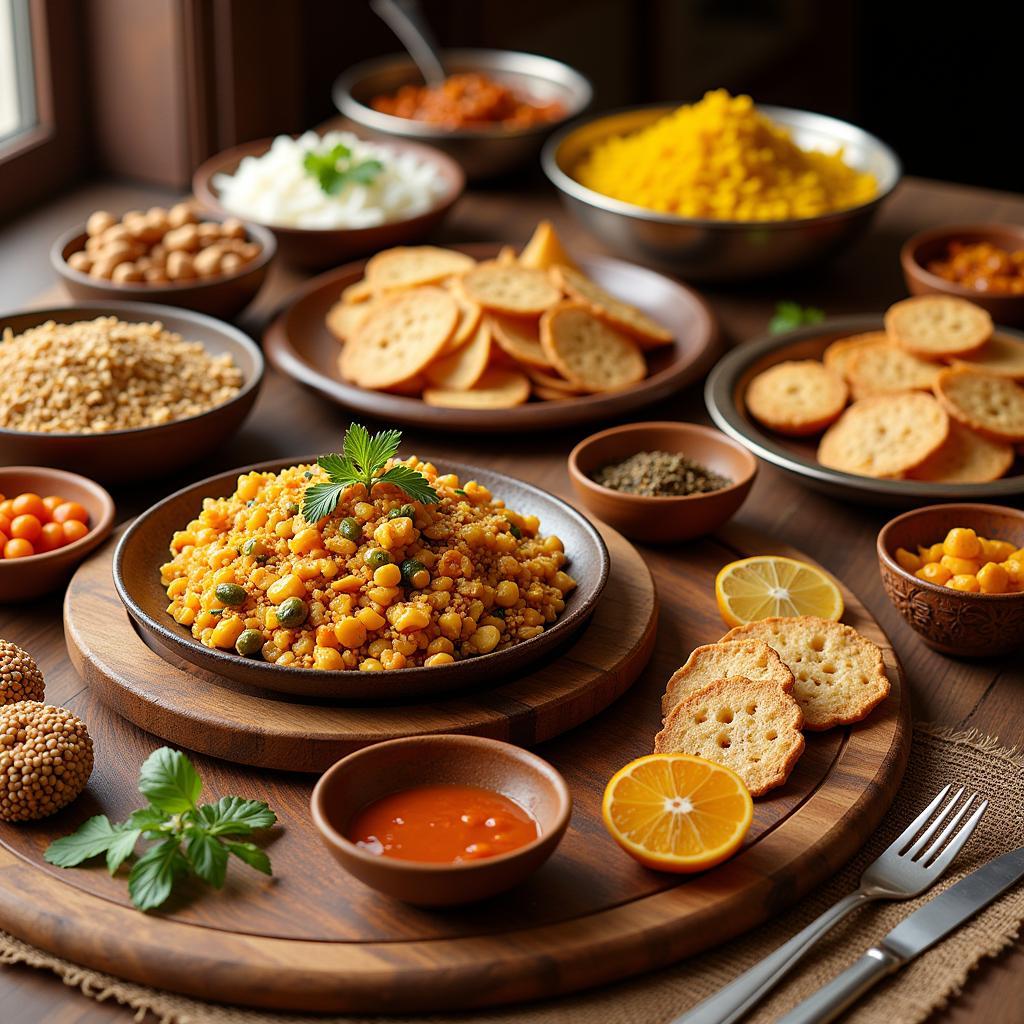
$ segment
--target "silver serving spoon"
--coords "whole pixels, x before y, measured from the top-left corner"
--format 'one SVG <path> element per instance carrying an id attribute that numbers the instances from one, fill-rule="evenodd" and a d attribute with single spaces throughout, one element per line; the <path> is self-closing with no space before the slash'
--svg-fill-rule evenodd
<path id="1" fill-rule="evenodd" d="M 447 76 L 439 54 L 438 47 L 417 0 L 371 0 L 371 8 L 392 30 L 406 49 L 423 76 L 428 87 L 442 85 Z"/>

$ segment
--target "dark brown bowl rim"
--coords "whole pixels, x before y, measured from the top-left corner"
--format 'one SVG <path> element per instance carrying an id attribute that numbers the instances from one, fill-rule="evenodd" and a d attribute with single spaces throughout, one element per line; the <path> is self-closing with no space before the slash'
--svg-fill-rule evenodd
<path id="1" fill-rule="evenodd" d="M 487 468 L 439 458 L 434 464 L 452 466 L 467 479 L 474 478 L 467 474 L 482 474 L 507 480 L 559 506 L 587 536 L 599 560 L 598 576 L 591 601 L 571 606 L 543 633 L 511 647 L 437 667 L 418 666 L 374 673 L 374 679 L 384 685 L 389 678 L 445 672 L 449 675 L 467 676 L 481 665 L 492 667 L 496 676 L 502 671 L 502 666 L 519 659 L 523 650 L 535 640 L 547 637 L 547 644 L 555 644 L 554 636 L 567 640 L 589 619 L 604 593 L 610 572 L 610 556 L 603 538 L 588 518 L 564 500 L 531 484 Z M 233 477 L 253 471 L 277 471 L 290 466 L 316 463 L 317 455 L 302 455 L 282 458 L 223 471 L 182 487 L 142 512 L 121 535 L 113 556 L 112 573 L 116 593 L 130 616 L 147 630 L 177 647 L 191 650 L 198 642 L 149 615 L 136 601 L 124 581 L 123 564 L 124 551 L 130 539 L 151 514 L 189 492 L 225 477 Z M 203 648 L 203 654 L 214 660 L 244 661 L 257 675 L 277 675 L 281 673 L 313 679 L 350 674 L 354 670 L 325 670 L 269 664 L 215 648 Z"/>
<path id="2" fill-rule="evenodd" d="M 276 255 L 277 243 L 274 233 L 264 226 L 235 217 L 240 220 L 250 239 L 258 242 L 261 246 L 261 254 L 232 273 L 208 278 L 197 278 L 187 281 L 156 284 L 139 282 L 131 283 L 121 283 L 93 277 L 70 266 L 63 254 L 67 247 L 79 239 L 88 237 L 85 223 L 74 227 L 60 235 L 51 246 L 49 255 L 51 264 L 59 275 L 84 286 L 107 289 L 130 296 L 159 295 L 173 295 L 188 291 L 210 291 L 265 269 Z M 221 223 L 233 216 L 222 212 L 204 211 L 202 215 Z"/>
<path id="3" fill-rule="evenodd" d="M 107 490 L 94 480 L 69 471 L 39 466 L 0 466 L 0 485 L 6 474 L 32 475 L 47 480 L 72 480 L 84 489 L 90 491 L 102 506 L 102 513 L 97 523 L 91 527 L 88 533 L 79 539 L 52 551 L 37 553 L 25 558 L 9 560 L 0 558 L 0 572 L 5 571 L 8 561 L 34 566 L 62 561 L 76 554 L 84 554 L 108 536 L 113 528 L 116 511 L 115 503 Z"/>
<path id="4" fill-rule="evenodd" d="M 566 62 L 540 54 L 496 48 L 447 48 L 440 51 L 441 56 L 465 57 L 468 62 L 476 54 L 483 54 L 533 58 L 561 65 L 586 85 L 586 91 L 577 97 L 573 108 L 560 117 L 518 129 L 507 129 L 499 125 L 477 128 L 446 129 L 442 126 L 378 111 L 354 97 L 354 91 L 368 74 L 404 58 L 411 70 L 416 71 L 416 65 L 407 54 L 397 52 L 361 62 L 346 71 L 335 80 L 331 90 L 336 106 L 342 114 L 354 120 L 353 111 L 360 113 L 359 126 L 377 131 L 390 131 L 398 137 L 442 142 L 446 140 L 489 140 L 516 139 L 534 136 L 541 137 L 582 115 L 593 100 L 593 84 L 587 76 Z M 542 75 L 525 71 L 518 74 L 540 80 L 551 81 Z M 345 107 L 351 105 L 351 110 L 344 109 L 339 97 L 344 96 Z"/>
<path id="5" fill-rule="evenodd" d="M 424 160 L 447 168 L 447 172 L 440 175 L 448 187 L 432 206 L 411 216 L 361 228 L 308 228 L 259 222 L 251 222 L 272 232 L 310 237 L 349 236 L 355 240 L 367 238 L 385 228 L 393 228 L 417 222 L 452 206 L 465 191 L 466 175 L 460 164 L 441 150 L 418 141 L 397 139 L 372 140 L 374 145 L 397 151 L 413 150 Z M 219 195 L 211 181 L 216 173 L 228 173 L 223 168 L 233 165 L 236 170 L 243 157 L 264 155 L 277 136 L 242 143 L 222 151 L 204 161 L 193 173 L 192 190 L 203 208 L 224 216 L 238 216 L 221 205 Z"/>
<path id="6" fill-rule="evenodd" d="M 31 315 L 39 317 L 34 326 L 43 325 L 52 314 L 75 310 L 89 310 L 97 316 L 112 315 L 122 319 L 126 317 L 139 317 L 143 322 L 164 321 L 168 318 L 195 321 L 226 335 L 247 352 L 255 367 L 255 372 L 243 384 L 238 393 L 227 401 L 196 415 L 170 421 L 169 423 L 104 432 L 44 432 L 20 431 L 0 426 L 0 437 L 33 438 L 41 442 L 48 438 L 98 441 L 104 439 L 139 435 L 150 432 L 165 431 L 212 416 L 246 399 L 249 394 L 260 386 L 265 372 L 265 361 L 259 347 L 240 329 L 220 319 L 188 309 L 141 301 L 134 303 L 118 301 L 84 300 L 37 309 L 0 310 L 0 331 L 4 328 L 6 320 Z"/>
<path id="7" fill-rule="evenodd" d="M 919 278 L 928 286 L 955 296 L 962 297 L 978 302 L 1005 301 L 1024 303 L 1024 295 L 1007 292 L 979 292 L 934 274 L 919 261 L 918 254 L 921 248 L 930 243 L 955 240 L 959 235 L 1015 236 L 1024 249 L 1024 227 L 1013 223 L 992 223 L 956 224 L 928 229 L 915 233 L 904 242 L 900 250 L 900 263 L 906 275 Z"/>
<path id="8" fill-rule="evenodd" d="M 722 496 L 749 486 L 757 473 L 758 465 L 756 457 L 746 448 L 714 427 L 683 421 L 646 421 L 616 426 L 599 431 L 584 438 L 573 448 L 568 457 L 568 466 L 571 478 L 585 487 L 613 499 L 619 499 L 628 504 L 657 506 L 672 503 L 689 503 Z M 610 436 L 625 434 L 638 434 L 655 429 L 669 429 L 681 435 L 696 432 L 739 454 L 745 462 L 746 469 L 742 476 L 725 487 L 709 492 L 687 495 L 664 495 L 658 496 L 640 495 L 608 488 L 596 482 L 580 469 L 578 459 L 584 451 Z"/>
<path id="9" fill-rule="evenodd" d="M 310 798 L 310 809 L 316 827 L 327 841 L 343 849 L 346 854 L 364 863 L 399 873 L 421 875 L 483 873 L 495 866 L 524 857 L 565 830 L 572 815 L 572 796 L 565 779 L 555 767 L 532 751 L 501 740 L 471 735 L 443 734 L 403 737 L 377 743 L 348 754 L 326 770 L 315 785 Z M 366 853 L 336 828 L 324 806 L 324 794 L 331 778 L 350 767 L 352 762 L 372 755 L 383 748 L 439 744 L 474 751 L 499 750 L 504 754 L 510 754 L 526 766 L 533 777 L 543 776 L 559 797 L 558 815 L 553 824 L 545 830 L 537 820 L 539 833 L 534 840 L 508 852 L 476 861 L 453 863 L 420 861 L 402 858 L 388 858 Z M 468 770 L 472 768 L 472 759 L 468 756 L 464 762 Z"/>
<path id="10" fill-rule="evenodd" d="M 876 549 L 879 560 L 890 570 L 914 585 L 938 596 L 980 602 L 1007 602 L 1024 600 L 1024 592 L 1004 594 L 989 594 L 960 591 L 924 580 L 907 571 L 900 566 L 888 551 L 887 540 L 890 530 L 898 523 L 935 510 L 962 510 L 968 512 L 996 513 L 1024 520 L 1024 512 L 1011 507 L 980 503 L 963 503 L 954 502 L 911 509 L 889 520 L 879 531 L 876 541 Z"/>

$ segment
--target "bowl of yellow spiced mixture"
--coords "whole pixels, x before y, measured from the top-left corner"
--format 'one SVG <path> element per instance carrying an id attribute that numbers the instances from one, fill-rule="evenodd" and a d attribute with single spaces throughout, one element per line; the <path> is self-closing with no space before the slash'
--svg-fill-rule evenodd
<path id="1" fill-rule="evenodd" d="M 702 280 L 736 280 L 780 273 L 832 253 L 857 235 L 899 180 L 901 169 L 897 157 L 883 142 L 851 124 L 814 113 L 755 104 L 748 96 L 731 96 L 724 90 L 715 90 L 696 103 L 676 107 L 643 107 L 616 112 L 567 128 L 547 142 L 541 161 L 569 209 L 593 232 L 628 257 Z"/>
<path id="2" fill-rule="evenodd" d="M 121 599 L 149 637 L 195 664 L 251 685 L 314 696 L 383 699 L 476 686 L 505 677 L 571 637 L 589 619 L 606 580 L 608 556 L 597 532 L 569 506 L 532 487 L 488 471 L 397 456 L 398 431 L 373 435 L 353 424 L 342 451 L 312 460 L 272 464 L 202 482 L 156 505 L 126 533 L 115 556 L 115 579 Z"/>

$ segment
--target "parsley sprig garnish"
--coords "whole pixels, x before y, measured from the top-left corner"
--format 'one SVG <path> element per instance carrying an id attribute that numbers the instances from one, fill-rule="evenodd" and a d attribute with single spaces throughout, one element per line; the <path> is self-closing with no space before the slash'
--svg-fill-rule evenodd
<path id="1" fill-rule="evenodd" d="M 265 802 L 227 796 L 212 804 L 197 804 L 203 782 L 186 755 L 165 746 L 152 753 L 140 768 L 138 789 L 150 803 L 121 822 L 112 825 L 106 815 L 97 815 L 85 821 L 75 833 L 52 842 L 43 855 L 47 862 L 66 869 L 105 854 L 107 867 L 112 877 L 133 854 L 140 838 L 152 842 L 132 864 L 128 882 L 130 899 L 139 910 L 152 910 L 166 902 L 177 880 L 193 874 L 218 889 L 224 885 L 229 857 L 233 855 L 264 874 L 272 874 L 269 857 L 259 846 L 236 838 L 273 826 L 277 819 Z"/>
<path id="2" fill-rule="evenodd" d="M 354 160 L 350 148 L 339 142 L 326 153 L 322 153 L 312 150 L 305 153 L 303 161 L 304 169 L 318 180 L 321 190 L 328 195 L 338 195 L 348 184 L 371 184 L 383 169 L 381 161 L 374 159 L 358 161 Z"/>
<path id="3" fill-rule="evenodd" d="M 365 427 L 357 423 L 351 423 L 345 435 L 341 454 L 334 453 L 318 457 L 318 465 L 326 472 L 329 482 L 309 485 L 305 491 L 302 509 L 303 519 L 314 524 L 334 511 L 343 492 L 353 484 L 363 484 L 368 494 L 375 483 L 390 483 L 401 489 L 410 499 L 427 504 L 437 503 L 438 495 L 421 473 L 404 465 L 395 465 L 378 476 L 378 472 L 396 455 L 401 442 L 401 432 L 393 429 L 380 432 L 371 436 Z"/>
<path id="4" fill-rule="evenodd" d="M 825 319 L 825 313 L 821 309 L 813 307 L 802 307 L 799 303 L 791 301 L 781 301 L 777 303 L 775 311 L 769 323 L 769 333 L 773 334 L 784 333 L 802 326 L 819 323 Z"/>

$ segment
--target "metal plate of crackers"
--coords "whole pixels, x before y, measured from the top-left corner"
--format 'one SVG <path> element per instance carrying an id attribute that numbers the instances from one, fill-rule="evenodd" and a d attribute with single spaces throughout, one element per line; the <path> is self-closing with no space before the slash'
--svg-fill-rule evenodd
<path id="1" fill-rule="evenodd" d="M 762 458 L 827 493 L 870 503 L 898 505 L 931 500 L 995 499 L 1024 493 L 1024 333 L 992 324 L 985 312 L 965 301 L 943 296 L 920 296 L 897 303 L 884 314 L 837 318 L 742 345 L 725 356 L 709 375 L 704 396 L 714 423 Z"/>
<path id="2" fill-rule="evenodd" d="M 663 400 L 700 376 L 713 360 L 716 331 L 711 313 L 697 293 L 656 272 L 610 258 L 568 253 L 549 224 L 543 221 L 523 251 L 494 244 L 402 247 L 383 251 L 367 261 L 345 266 L 309 281 L 264 334 L 265 351 L 276 368 L 345 407 L 399 423 L 463 430 L 549 429 L 603 420 Z"/>

